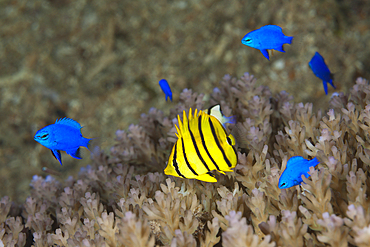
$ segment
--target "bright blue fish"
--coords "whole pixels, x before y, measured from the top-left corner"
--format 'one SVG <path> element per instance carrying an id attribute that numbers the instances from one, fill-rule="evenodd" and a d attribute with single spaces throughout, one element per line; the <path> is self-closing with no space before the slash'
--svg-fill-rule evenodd
<path id="1" fill-rule="evenodd" d="M 307 173 L 309 172 L 309 168 L 315 166 L 320 163 L 319 162 L 316 157 L 314 159 L 310 160 L 304 159 L 303 157 L 299 156 L 294 156 L 289 159 L 287 163 L 286 168 L 279 178 L 279 182 L 278 187 L 281 189 L 285 189 L 298 185 L 303 181 L 301 177 L 301 175 L 303 175 L 307 178 L 311 175 Z"/>
<path id="2" fill-rule="evenodd" d="M 55 124 L 51 124 L 37 131 L 36 135 L 34 136 L 34 140 L 38 142 L 51 150 L 54 156 L 60 163 L 62 165 L 60 150 L 64 151 L 72 157 L 77 159 L 81 159 L 80 152 L 80 146 L 88 147 L 89 142 L 91 139 L 84 138 L 81 133 L 82 126 L 74 120 L 69 118 L 61 118 L 63 119 L 56 120 Z"/>
<path id="3" fill-rule="evenodd" d="M 273 49 L 281 52 L 285 52 L 283 48 L 283 44 L 291 44 L 293 37 L 289 37 L 284 35 L 281 27 L 274 25 L 267 25 L 255 30 L 248 33 L 243 37 L 241 41 L 244 45 L 260 50 L 264 56 L 269 60 L 269 55 L 267 50 Z"/>
<path id="4" fill-rule="evenodd" d="M 336 88 L 333 84 L 332 79 L 333 81 L 333 74 L 331 74 L 331 73 L 325 62 L 323 57 L 322 57 L 317 51 L 308 64 L 315 75 L 319 78 L 323 80 L 323 84 L 326 95 L 328 94 L 328 88 L 327 83 L 331 83 L 330 84 L 334 89 Z"/>
<path id="5" fill-rule="evenodd" d="M 163 92 L 165 93 L 166 97 L 166 102 L 168 98 L 169 97 L 172 102 L 172 93 L 169 85 L 166 79 L 161 79 L 159 82 L 159 84 Z"/>

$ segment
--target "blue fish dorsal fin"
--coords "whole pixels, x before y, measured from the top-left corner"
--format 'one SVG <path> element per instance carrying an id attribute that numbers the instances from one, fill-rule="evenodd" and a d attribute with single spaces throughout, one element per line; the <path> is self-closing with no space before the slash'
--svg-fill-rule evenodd
<path id="1" fill-rule="evenodd" d="M 56 120 L 55 124 L 61 124 L 70 126 L 76 128 L 81 129 L 82 127 L 78 122 L 70 118 L 64 117 L 66 118 L 63 118 Z"/>
<path id="2" fill-rule="evenodd" d="M 282 32 L 282 28 L 276 25 L 267 25 L 260 28 L 261 29 L 270 30 Z"/>
<path id="3" fill-rule="evenodd" d="M 286 167 L 288 167 L 286 168 L 298 165 L 302 165 L 306 162 L 308 161 L 301 156 L 294 156 L 292 157 L 288 160 Z"/>
<path id="4" fill-rule="evenodd" d="M 292 156 L 288 161 L 286 167 L 300 167 L 304 166 L 308 167 L 315 166 L 320 163 L 317 159 L 316 157 L 311 160 L 304 159 L 302 156 Z"/>
<path id="5" fill-rule="evenodd" d="M 323 63 L 326 64 L 324 59 L 320 53 L 316 51 L 314 56 L 318 59 Z"/>

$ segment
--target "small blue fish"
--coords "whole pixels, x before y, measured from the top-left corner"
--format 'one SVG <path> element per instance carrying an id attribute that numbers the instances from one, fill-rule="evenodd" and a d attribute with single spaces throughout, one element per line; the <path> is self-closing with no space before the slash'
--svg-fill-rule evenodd
<path id="1" fill-rule="evenodd" d="M 322 57 L 317 51 L 308 64 L 315 75 L 322 80 L 323 80 L 323 84 L 326 95 L 328 94 L 328 88 L 327 83 L 331 83 L 330 84 L 335 90 L 336 88 L 333 84 L 332 79 L 333 81 L 333 74 L 331 74 L 331 73 L 325 62 L 323 57 Z"/>
<path id="2" fill-rule="evenodd" d="M 172 102 L 172 93 L 169 85 L 166 79 L 161 79 L 159 82 L 159 84 L 163 92 L 165 93 L 166 97 L 166 102 L 168 98 L 169 97 Z"/>
<path id="3" fill-rule="evenodd" d="M 285 189 L 298 185 L 303 181 L 301 177 L 301 175 L 303 175 L 307 178 L 311 175 L 307 173 L 309 172 L 309 168 L 315 166 L 320 163 L 319 162 L 316 157 L 314 159 L 310 160 L 304 159 L 303 157 L 299 156 L 294 156 L 289 159 L 287 163 L 286 168 L 279 178 L 279 182 L 278 187 L 281 189 Z"/>
<path id="4" fill-rule="evenodd" d="M 291 44 L 293 37 L 289 37 L 284 35 L 281 27 L 274 25 L 267 25 L 255 30 L 248 33 L 243 37 L 241 41 L 244 45 L 260 50 L 264 56 L 269 60 L 269 55 L 267 50 L 273 49 L 281 52 L 285 52 L 283 48 L 283 44 Z"/>
<path id="5" fill-rule="evenodd" d="M 59 161 L 62 166 L 61 155 L 60 150 L 64 151 L 72 157 L 77 159 L 81 159 L 80 152 L 80 146 L 85 146 L 88 150 L 88 144 L 91 139 L 85 138 L 82 136 L 81 131 L 82 126 L 76 121 L 72 119 L 68 118 L 61 118 L 63 119 L 56 120 L 55 124 L 49 125 L 37 131 L 33 139 L 38 142 L 42 145 L 50 149 L 55 158 Z"/>

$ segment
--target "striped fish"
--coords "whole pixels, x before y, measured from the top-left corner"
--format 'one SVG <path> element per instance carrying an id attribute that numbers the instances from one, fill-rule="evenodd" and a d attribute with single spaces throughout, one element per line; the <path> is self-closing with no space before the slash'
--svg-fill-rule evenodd
<path id="1" fill-rule="evenodd" d="M 221 123 L 214 117 L 196 109 L 193 116 L 191 107 L 189 113 L 189 120 L 184 110 L 183 115 L 183 123 L 178 115 L 178 121 L 179 127 L 176 126 L 178 139 L 171 152 L 167 166 L 164 171 L 165 174 L 189 179 L 196 179 L 208 182 L 217 182 L 217 180 L 211 171 L 216 170 L 223 174 L 226 172 L 232 172 L 231 168 L 235 167 L 237 163 L 237 155 L 234 148 L 235 140 L 232 135 L 228 135 Z"/>

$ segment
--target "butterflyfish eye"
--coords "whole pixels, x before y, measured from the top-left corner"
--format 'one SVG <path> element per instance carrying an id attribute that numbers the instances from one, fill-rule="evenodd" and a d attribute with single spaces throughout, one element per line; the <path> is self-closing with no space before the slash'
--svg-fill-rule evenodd
<path id="1" fill-rule="evenodd" d="M 245 39 L 245 42 L 251 42 L 251 40 L 252 39 L 249 38 Z"/>
<path id="2" fill-rule="evenodd" d="M 280 186 L 282 187 L 286 185 L 286 183 L 282 183 Z"/>
<path id="3" fill-rule="evenodd" d="M 228 144 L 232 145 L 232 141 L 230 137 L 227 137 L 227 140 Z"/>

